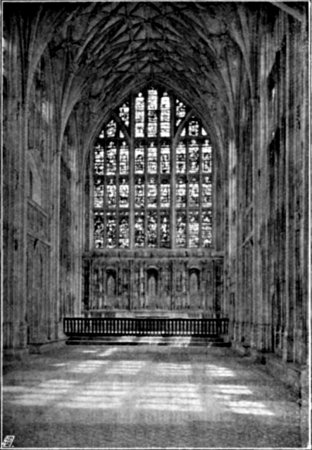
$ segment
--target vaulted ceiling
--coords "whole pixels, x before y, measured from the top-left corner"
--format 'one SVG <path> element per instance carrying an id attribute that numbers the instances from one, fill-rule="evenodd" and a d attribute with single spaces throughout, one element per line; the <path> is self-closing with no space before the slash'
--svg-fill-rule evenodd
<path id="1" fill-rule="evenodd" d="M 261 16 L 264 22 L 273 24 L 280 8 L 292 15 L 300 17 L 300 6 L 281 2 L 249 2 L 128 2 L 23 3 L 19 5 L 20 22 L 24 28 L 23 45 L 25 49 L 26 60 L 35 67 L 44 51 L 48 51 L 52 61 L 52 67 L 64 124 L 73 112 L 80 115 L 81 126 L 89 130 L 89 139 L 93 139 L 104 117 L 127 96 L 132 89 L 138 89 L 148 81 L 156 81 L 171 89 L 201 115 L 212 135 L 220 134 L 226 125 L 235 119 L 237 101 L 243 88 L 251 98 L 253 94 L 253 78 L 252 67 L 259 30 L 256 26 Z"/>

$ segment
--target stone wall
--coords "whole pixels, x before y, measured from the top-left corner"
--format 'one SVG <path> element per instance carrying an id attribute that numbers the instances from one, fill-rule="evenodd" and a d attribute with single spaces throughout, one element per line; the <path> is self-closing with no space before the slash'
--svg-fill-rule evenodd
<path id="1" fill-rule="evenodd" d="M 225 268 L 226 302 L 228 306 L 232 328 L 232 337 L 235 344 L 262 352 L 273 352 L 285 361 L 305 364 L 307 356 L 307 322 L 308 312 L 307 291 L 308 193 L 307 150 L 308 146 L 307 123 L 308 118 L 307 99 L 307 36 L 304 16 L 299 20 L 280 12 L 276 16 L 274 27 L 265 27 L 265 12 L 258 18 L 263 27 L 256 45 L 250 44 L 250 68 L 251 82 L 246 75 L 242 77 L 243 92 L 241 100 L 240 113 L 233 138 L 229 144 L 229 183 L 228 187 L 229 209 L 229 232 Z"/>

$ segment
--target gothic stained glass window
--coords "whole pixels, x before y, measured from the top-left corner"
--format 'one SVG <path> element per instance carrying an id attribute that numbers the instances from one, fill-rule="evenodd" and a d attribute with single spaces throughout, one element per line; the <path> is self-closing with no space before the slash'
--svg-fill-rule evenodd
<path id="1" fill-rule="evenodd" d="M 185 248 L 210 248 L 212 243 L 212 147 L 201 120 L 195 115 L 193 111 L 172 93 L 159 87 L 149 86 L 137 93 L 133 93 L 116 108 L 109 119 L 103 126 L 94 145 L 92 186 L 93 198 L 92 202 L 93 244 L 96 249 Z"/>

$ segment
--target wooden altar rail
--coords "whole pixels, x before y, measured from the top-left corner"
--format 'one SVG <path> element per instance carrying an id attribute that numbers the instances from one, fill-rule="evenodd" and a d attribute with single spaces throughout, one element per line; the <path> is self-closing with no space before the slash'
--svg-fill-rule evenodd
<path id="1" fill-rule="evenodd" d="M 228 318 L 193 319 L 179 318 L 64 318 L 64 333 L 68 336 L 120 336 L 124 335 L 149 336 L 157 335 L 174 336 L 217 336 L 228 334 Z"/>

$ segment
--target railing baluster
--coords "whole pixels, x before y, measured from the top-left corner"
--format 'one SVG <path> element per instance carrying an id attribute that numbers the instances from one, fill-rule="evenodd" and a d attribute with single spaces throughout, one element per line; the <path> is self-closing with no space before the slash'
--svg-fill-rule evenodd
<path id="1" fill-rule="evenodd" d="M 82 318 L 63 318 L 63 330 L 66 335 L 133 335 L 141 336 L 143 335 L 152 336 L 161 335 L 184 336 L 211 336 L 226 335 L 228 332 L 229 322 L 229 318 L 206 318 L 202 319 L 198 318 L 154 318 L 150 317 L 128 318 L 97 318 L 86 317 Z"/>

